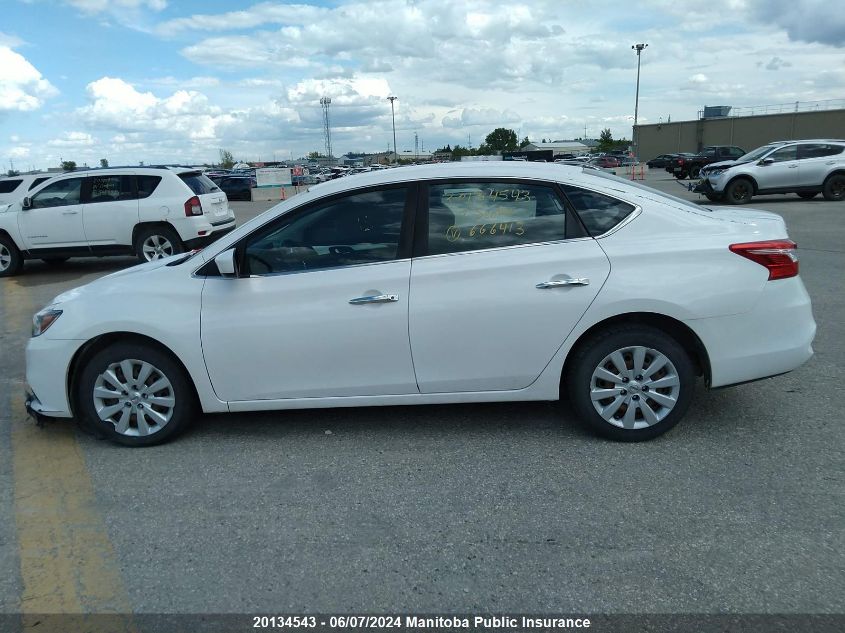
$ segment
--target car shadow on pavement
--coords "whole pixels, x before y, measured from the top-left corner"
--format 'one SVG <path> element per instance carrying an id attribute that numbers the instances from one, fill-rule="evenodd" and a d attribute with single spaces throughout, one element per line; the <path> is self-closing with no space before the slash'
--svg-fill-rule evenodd
<path id="1" fill-rule="evenodd" d="M 131 257 L 121 257 L 119 258 L 87 258 L 71 259 L 59 265 L 49 265 L 39 260 L 27 260 L 20 274 L 12 278 L 17 285 L 24 287 L 35 287 L 43 285 L 70 281 L 94 275 L 99 277 L 139 264 L 138 259 Z M 86 283 L 93 280 L 87 278 Z"/>

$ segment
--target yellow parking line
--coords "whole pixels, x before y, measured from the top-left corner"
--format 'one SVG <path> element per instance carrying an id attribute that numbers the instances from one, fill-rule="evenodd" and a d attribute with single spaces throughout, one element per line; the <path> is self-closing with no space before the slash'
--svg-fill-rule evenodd
<path id="1" fill-rule="evenodd" d="M 61 619 L 38 619 L 34 614 L 63 613 L 67 614 L 94 613 L 129 614 L 131 607 L 121 576 L 117 559 L 104 522 L 97 509 L 92 481 L 71 423 L 63 421 L 48 425 L 47 429 L 38 429 L 23 411 L 24 386 L 22 376 L 13 376 L 10 406 L 11 433 L 16 527 L 23 587 L 20 605 L 25 629 L 31 627 L 43 632 L 43 625 L 53 623 L 58 631 L 62 625 Z M 8 324 L 27 324 L 32 306 L 31 297 L 27 288 L 3 280 L 0 284 Z M 122 618 L 94 619 L 87 623 L 86 630 L 131 631 L 132 625 L 128 615 Z M 13 363 L 7 362 L 7 372 Z"/>

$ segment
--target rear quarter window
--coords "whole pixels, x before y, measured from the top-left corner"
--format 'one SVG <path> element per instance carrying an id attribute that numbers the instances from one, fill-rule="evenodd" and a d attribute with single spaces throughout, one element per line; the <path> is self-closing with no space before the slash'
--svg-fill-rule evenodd
<path id="1" fill-rule="evenodd" d="M 185 173 L 179 175 L 180 179 L 189 187 L 194 194 L 201 195 L 216 192 L 220 190 L 216 184 L 207 177 L 198 173 Z"/>
<path id="2" fill-rule="evenodd" d="M 21 184 L 22 180 L 18 179 L 12 180 L 4 180 L 0 181 L 0 193 L 10 193 L 14 191 Z"/>
<path id="3" fill-rule="evenodd" d="M 155 190 L 161 181 L 161 176 L 143 175 L 137 175 L 137 197 L 141 199 L 149 197 Z"/>
<path id="4" fill-rule="evenodd" d="M 634 211 L 635 207 L 630 204 L 602 194 L 568 185 L 562 185 L 564 192 L 581 219 L 591 236 L 595 237 L 608 232 L 620 223 Z"/>

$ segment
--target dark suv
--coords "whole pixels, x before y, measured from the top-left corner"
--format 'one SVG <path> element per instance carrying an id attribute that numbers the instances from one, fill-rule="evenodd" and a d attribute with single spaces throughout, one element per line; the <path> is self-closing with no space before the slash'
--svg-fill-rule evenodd
<path id="1" fill-rule="evenodd" d="M 704 166 L 712 163 L 737 159 L 746 153 L 744 149 L 734 146 L 709 146 L 703 148 L 698 154 L 691 156 L 679 156 L 672 160 L 671 166 L 673 175 L 678 179 L 693 178 L 698 178 L 700 170 Z"/>

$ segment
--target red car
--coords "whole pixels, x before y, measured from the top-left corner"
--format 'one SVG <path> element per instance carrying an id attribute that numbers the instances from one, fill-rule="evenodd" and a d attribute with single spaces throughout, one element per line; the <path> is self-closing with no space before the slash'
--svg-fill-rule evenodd
<path id="1" fill-rule="evenodd" d="M 600 156 L 589 161 L 590 164 L 603 168 L 614 168 L 620 166 L 620 162 L 617 158 L 610 156 Z"/>

